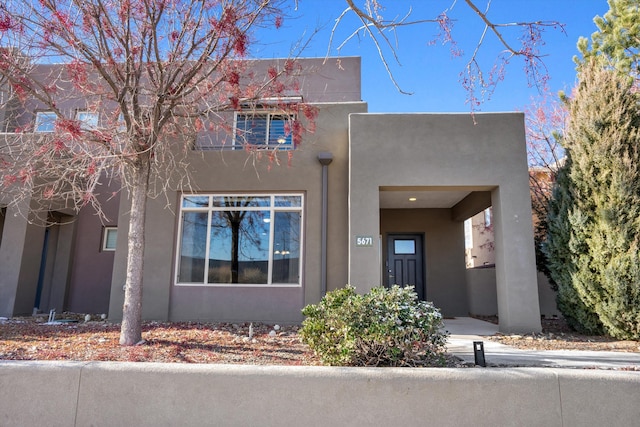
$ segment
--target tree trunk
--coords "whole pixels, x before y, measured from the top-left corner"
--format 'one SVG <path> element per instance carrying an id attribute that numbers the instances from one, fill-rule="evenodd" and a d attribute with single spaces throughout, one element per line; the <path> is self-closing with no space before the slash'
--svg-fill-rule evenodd
<path id="1" fill-rule="evenodd" d="M 238 283 L 239 277 L 239 243 L 240 225 L 240 221 L 235 220 L 231 222 L 232 239 L 231 258 L 231 283 Z"/>
<path id="2" fill-rule="evenodd" d="M 121 327 L 120 344 L 124 346 L 135 345 L 141 341 L 142 315 L 143 263 L 145 244 L 145 217 L 149 175 L 149 163 L 144 161 L 142 165 L 134 165 L 131 169 L 130 179 L 132 183 L 131 192 L 131 205 L 128 238 L 127 270 L 126 275 L 125 296 L 123 308 L 123 319 Z"/>

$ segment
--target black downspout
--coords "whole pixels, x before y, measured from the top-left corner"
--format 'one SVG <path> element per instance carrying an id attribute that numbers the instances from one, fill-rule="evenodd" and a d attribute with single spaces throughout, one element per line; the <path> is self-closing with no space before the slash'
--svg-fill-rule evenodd
<path id="1" fill-rule="evenodd" d="M 328 165 L 332 162 L 333 158 L 332 153 L 328 152 L 320 152 L 318 155 L 318 160 L 322 166 L 322 203 L 321 226 L 321 297 L 324 297 L 327 291 L 327 242 L 328 194 Z"/>

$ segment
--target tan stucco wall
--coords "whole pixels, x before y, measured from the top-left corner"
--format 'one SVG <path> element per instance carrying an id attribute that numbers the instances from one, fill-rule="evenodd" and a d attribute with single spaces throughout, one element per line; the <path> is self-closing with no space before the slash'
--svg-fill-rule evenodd
<path id="1" fill-rule="evenodd" d="M 190 180 L 194 192 L 209 193 L 287 192 L 304 193 L 302 286 L 178 286 L 174 285 L 180 191 L 170 191 L 164 196 L 148 202 L 143 301 L 143 317 L 147 319 L 231 321 L 296 322 L 302 320 L 301 309 L 307 304 L 320 301 L 321 211 L 322 167 L 318 160 L 318 152 L 330 152 L 334 159 L 328 167 L 328 231 L 327 288 L 331 290 L 347 284 L 348 198 L 348 114 L 355 112 L 366 112 L 366 104 L 360 101 L 360 58 L 348 57 L 339 59 L 331 58 L 301 59 L 300 64 L 306 71 L 299 79 L 304 101 L 317 106 L 319 113 L 315 121 L 315 131 L 304 135 L 303 143 L 293 152 L 291 166 L 287 165 L 287 152 L 279 153 L 280 165 L 272 164 L 269 171 L 269 161 L 264 154 L 257 162 L 244 151 L 191 151 L 185 160 L 190 166 Z M 125 238 L 119 238 L 114 265 L 110 299 L 109 318 L 120 319 L 122 315 L 127 250 Z M 124 193 L 121 202 L 118 225 L 122 236 L 128 223 L 128 201 Z M 230 135 L 221 132 L 212 134 L 213 144 L 230 143 Z M 212 140 L 199 135 L 196 144 L 210 145 Z M 269 61 L 257 61 L 256 67 L 264 67 Z M 229 113 L 221 119 L 233 120 L 233 114 Z"/>
<path id="2" fill-rule="evenodd" d="M 76 224 L 76 236 L 73 249 L 73 264 L 69 273 L 69 287 L 67 299 L 67 309 L 74 312 L 85 312 L 97 314 L 107 313 L 109 309 L 109 298 L 111 289 L 113 265 L 115 252 L 102 250 L 104 227 L 118 226 L 118 218 L 119 200 L 111 195 L 117 191 L 118 183 L 105 179 L 98 196 L 104 217 L 97 216 L 92 208 L 84 209 L 79 212 L 75 220 Z M 118 240 L 126 235 L 126 228 L 118 230 Z"/>
<path id="3" fill-rule="evenodd" d="M 381 209 L 380 214 L 380 232 L 382 236 L 382 257 L 384 261 L 387 251 L 387 233 L 424 233 L 424 243 L 426 290 L 426 300 L 433 302 L 435 306 L 441 309 L 443 316 L 466 316 L 468 311 L 465 293 L 464 237 L 463 224 L 451 220 L 451 209 Z"/>
<path id="4" fill-rule="evenodd" d="M 45 228 L 34 224 L 29 224 L 23 213 L 28 212 L 28 203 L 24 203 L 19 206 L 11 206 L 7 207 L 2 239 L 0 243 L 0 316 L 7 316 L 31 314 L 34 307 Z"/>
<path id="5" fill-rule="evenodd" d="M 524 131 L 524 115 L 520 113 L 490 113 L 471 116 L 467 114 L 353 114 L 350 119 L 350 216 L 349 279 L 351 284 L 365 288 L 378 281 L 380 266 L 380 249 L 377 240 L 371 248 L 355 247 L 355 235 L 378 235 L 380 226 L 379 187 L 406 186 L 426 187 L 457 186 L 471 191 L 492 189 L 491 195 L 496 233 L 496 270 L 500 327 L 502 331 L 540 331 L 540 324 L 528 182 L 526 149 Z"/>
<path id="6" fill-rule="evenodd" d="M 29 213 L 31 224 L 24 216 L 28 211 L 25 204 L 7 207 L 0 243 L 0 285 L 1 314 L 6 316 L 31 314 L 35 306 L 45 236 L 48 232 L 46 262 L 42 275 L 42 289 L 38 308 L 42 313 L 54 309 L 59 313 L 66 311 L 93 313 L 107 313 L 113 263 L 113 253 L 101 253 L 102 220 L 90 206 L 76 216 L 53 212 L 49 219 L 58 223 L 47 225 L 33 213 Z M 113 219 L 117 218 L 117 199 L 102 204 L 103 211 Z"/>
<path id="7" fill-rule="evenodd" d="M 466 270 L 467 290 L 467 294 L 469 305 L 469 313 L 473 315 L 487 315 L 492 316 L 498 314 L 496 285 L 496 273 L 494 267 L 483 268 L 470 268 Z M 546 317 L 561 316 L 556 303 L 556 293 L 551 288 L 547 278 L 543 273 L 537 272 L 537 280 L 540 310 L 541 315 Z"/>
<path id="8" fill-rule="evenodd" d="M 469 307 L 469 314 L 474 315 L 482 315 L 493 316 L 498 315 L 496 284 L 496 276 L 494 267 L 467 268 L 465 273 L 467 290 L 467 296 Z"/>
<path id="9" fill-rule="evenodd" d="M 262 159 L 254 166 L 247 153 L 240 151 L 215 151 L 193 152 L 190 156 L 192 182 L 197 183 L 197 192 L 207 193 L 276 192 L 298 192 L 304 194 L 304 233 L 302 286 L 174 286 L 175 265 L 180 192 L 170 191 L 166 197 L 148 201 L 144 283 L 143 317 L 147 319 L 232 321 L 296 322 L 302 320 L 301 310 L 305 304 L 318 302 L 320 298 L 320 260 L 322 167 L 317 158 L 318 152 L 331 152 L 334 160 L 329 164 L 328 289 L 334 289 L 347 284 L 348 150 L 347 128 L 349 113 L 366 111 L 366 103 L 359 103 L 318 104 L 319 114 L 316 120 L 316 133 L 306 136 L 302 145 L 293 154 L 291 166 L 287 166 L 286 153 L 281 153 L 282 165 L 273 165 L 269 172 L 267 159 Z M 119 239 L 113 275 L 109 318 L 121 319 L 124 294 L 122 289 L 125 279 L 126 239 Z M 127 222 L 128 201 L 122 197 L 119 224 L 120 230 Z"/>

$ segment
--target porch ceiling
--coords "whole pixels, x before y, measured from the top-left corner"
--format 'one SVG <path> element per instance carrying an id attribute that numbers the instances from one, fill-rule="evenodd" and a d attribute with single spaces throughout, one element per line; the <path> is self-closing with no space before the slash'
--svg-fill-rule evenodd
<path id="1" fill-rule="evenodd" d="M 379 198 L 380 208 L 385 209 L 433 208 L 452 208 L 472 193 L 492 191 L 497 186 L 485 185 L 474 185 L 472 186 L 379 186 Z M 411 202 L 410 198 L 417 199 Z"/>
<path id="2" fill-rule="evenodd" d="M 471 191 L 461 190 L 439 190 L 435 191 L 415 190 L 385 191 L 381 189 L 379 193 L 380 197 L 380 208 L 385 209 L 433 208 L 451 208 L 471 193 Z M 410 201 L 409 198 L 415 198 L 415 201 Z"/>

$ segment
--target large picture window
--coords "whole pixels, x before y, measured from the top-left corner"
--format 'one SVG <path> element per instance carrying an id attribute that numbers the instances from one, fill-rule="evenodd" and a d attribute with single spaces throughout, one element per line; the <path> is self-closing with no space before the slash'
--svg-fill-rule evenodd
<path id="1" fill-rule="evenodd" d="M 303 195 L 280 194 L 276 195 L 252 194 L 236 195 L 186 195 L 182 197 L 176 284 L 182 285 L 218 285 L 233 284 L 256 285 L 300 285 Z"/>

